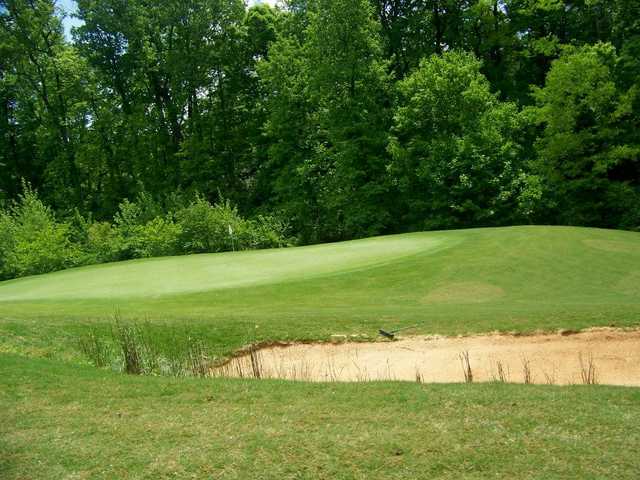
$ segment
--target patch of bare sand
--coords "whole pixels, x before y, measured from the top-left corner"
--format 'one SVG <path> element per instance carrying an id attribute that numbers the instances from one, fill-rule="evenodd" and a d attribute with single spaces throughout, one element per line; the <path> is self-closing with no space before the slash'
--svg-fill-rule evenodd
<path id="1" fill-rule="evenodd" d="M 524 383 L 525 363 L 529 366 L 531 383 L 544 384 L 584 384 L 582 376 L 590 366 L 594 367 L 597 384 L 640 386 L 640 330 L 626 331 L 611 329 L 594 329 L 575 334 L 548 334 L 519 336 L 499 334 L 461 337 L 408 337 L 394 341 L 381 341 L 368 343 L 350 342 L 334 344 L 295 344 L 265 348 L 248 355 L 240 356 L 214 371 L 216 375 L 253 377 L 257 370 L 259 377 L 322 382 L 326 381 L 417 380 L 428 383 L 461 382 L 465 381 L 460 356 L 461 352 L 468 352 L 474 382 L 496 381 L 501 378 L 507 382 Z"/>

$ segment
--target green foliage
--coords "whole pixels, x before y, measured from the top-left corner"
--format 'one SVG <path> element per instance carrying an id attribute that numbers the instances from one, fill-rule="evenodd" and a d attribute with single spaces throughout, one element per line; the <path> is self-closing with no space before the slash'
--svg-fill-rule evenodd
<path id="1" fill-rule="evenodd" d="M 86 237 L 86 241 L 83 246 L 83 249 L 87 255 L 86 264 L 101 263 L 116 261 L 121 259 L 122 245 L 122 238 L 117 229 L 107 222 L 94 222 L 87 225 Z"/>
<path id="2" fill-rule="evenodd" d="M 19 196 L 18 200 L 8 211 L 0 214 L 0 226 L 2 231 L 0 235 L 1 275 L 5 278 L 44 273 L 72 266 L 76 263 L 76 250 L 69 240 L 69 224 L 57 222 L 51 210 L 40 201 L 34 191 L 25 185 L 24 193 Z"/>
<path id="3" fill-rule="evenodd" d="M 190 200 L 195 192 L 229 199 L 243 219 L 279 212 L 303 244 L 424 228 L 539 222 L 637 228 L 640 128 L 640 9 L 637 0 L 593 0 L 572 2 L 551 0 L 290 0 L 274 7 L 264 4 L 248 6 L 242 0 L 203 0 L 152 2 L 144 0 L 77 0 L 79 24 L 67 38 L 58 6 L 53 0 L 6 0 L 0 4 L 0 196 L 5 206 L 18 199 L 22 177 L 34 185 L 60 218 L 70 218 L 70 241 L 85 245 L 75 262 L 144 256 L 159 252 L 188 252 L 185 246 L 170 239 L 179 233 L 173 213 L 188 207 L 189 201 L 175 204 L 171 191 Z M 279 242 L 255 238 L 255 228 L 237 224 L 238 248 Z M 218 226 L 217 240 L 190 240 L 198 251 L 229 248 Z M 89 246 L 88 231 L 113 239 L 113 248 Z M 92 221 L 80 228 L 72 217 L 74 211 Z M 114 224 L 112 233 L 106 226 L 92 228 L 93 219 Z"/>
<path id="4" fill-rule="evenodd" d="M 235 248 L 234 241 L 234 233 L 239 231 L 242 223 L 237 211 L 228 201 L 212 206 L 208 201 L 201 197 L 197 197 L 188 207 L 176 213 L 177 221 L 181 228 L 181 242 L 186 250 L 197 253 L 226 251 Z"/>
<path id="5" fill-rule="evenodd" d="M 114 218 L 114 231 L 116 239 L 115 244 L 120 250 L 118 257 L 123 258 L 142 258 L 154 256 L 173 255 L 178 253 L 178 238 L 181 230 L 170 221 L 161 218 L 162 210 L 147 193 L 140 193 L 134 203 L 126 199 L 120 204 L 119 209 Z M 109 236 L 112 233 L 103 228 L 102 234 Z"/>
<path id="6" fill-rule="evenodd" d="M 273 216 L 258 216 L 254 219 L 246 219 L 240 216 L 237 209 L 228 200 L 212 205 L 200 196 L 186 206 L 167 214 L 146 194 L 140 194 L 134 202 L 126 200 L 122 202 L 113 223 L 91 221 L 76 213 L 69 222 L 58 222 L 52 212 L 28 186 L 25 191 L 9 211 L 0 211 L 0 278 L 4 279 L 48 272 L 75 266 L 109 262 L 127 259 L 251 249 L 284 247 L 290 245 L 289 224 Z"/>
<path id="7" fill-rule="evenodd" d="M 461 52 L 447 52 L 440 56 L 433 56 L 420 64 L 420 68 L 399 84 L 400 98 L 394 118 L 393 137 L 389 147 L 392 157 L 391 171 L 406 202 L 405 219 L 414 228 L 429 228 L 500 224 L 511 220 L 519 192 L 516 185 L 522 170 L 521 151 L 517 141 L 520 120 L 515 105 L 499 102 L 491 92 L 487 80 L 480 72 L 480 63 L 472 55 Z"/>
<path id="8" fill-rule="evenodd" d="M 135 258 L 144 258 L 162 256 L 175 255 L 182 252 L 179 246 L 181 232 L 181 228 L 170 220 L 159 217 L 157 217 L 143 225 L 138 226 L 135 230 L 135 234 L 129 239 L 129 243 L 132 249 Z"/>
<path id="9" fill-rule="evenodd" d="M 248 249 L 279 248 L 294 245 L 296 241 L 289 237 L 290 229 L 289 223 L 275 216 L 267 216 L 259 215 L 254 219 L 246 222 L 247 226 L 244 237 L 242 240 L 243 245 Z"/>
<path id="10" fill-rule="evenodd" d="M 306 241 L 350 238 L 382 232 L 391 222 L 389 188 L 385 172 L 386 162 L 385 150 L 390 114 L 387 100 L 389 91 L 378 30 L 369 2 L 365 0 L 322 1 L 312 3 L 305 27 L 300 37 L 281 36 L 270 50 L 269 61 L 260 66 L 260 73 L 271 96 L 268 101 L 271 114 L 267 124 L 267 132 L 273 142 L 269 152 L 270 167 L 276 170 L 270 180 L 275 195 Z"/>
<path id="11" fill-rule="evenodd" d="M 286 237 L 288 226 L 274 217 L 259 216 L 256 220 L 246 220 L 240 217 L 236 208 L 227 200 L 212 205 L 199 195 L 189 206 L 177 212 L 176 217 L 177 224 L 180 230 L 180 240 L 182 247 L 186 252 L 195 253 L 215 252 L 259 248 L 270 248 L 286 246 L 287 242 Z"/>
<path id="12" fill-rule="evenodd" d="M 553 63 L 544 87 L 534 89 L 536 106 L 533 110 L 536 119 L 545 129 L 536 144 L 539 156 L 536 167 L 545 180 L 549 197 L 558 210 L 558 218 L 561 223 L 633 227 L 640 224 L 637 206 L 640 199 L 640 141 L 636 133 L 637 126 L 633 116 L 630 100 L 634 92 L 623 93 L 616 82 L 615 71 L 618 61 L 615 49 L 609 43 L 577 48 L 566 48 L 560 58 Z"/>
<path id="13" fill-rule="evenodd" d="M 14 223 L 12 217 L 7 212 L 0 210 L 0 279 L 11 278 L 13 275 L 13 265 L 11 257 L 15 248 L 15 240 Z"/>

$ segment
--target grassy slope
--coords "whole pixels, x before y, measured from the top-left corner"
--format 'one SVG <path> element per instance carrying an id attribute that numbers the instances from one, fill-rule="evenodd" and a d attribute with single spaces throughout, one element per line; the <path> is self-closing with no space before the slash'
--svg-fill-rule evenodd
<path id="1" fill-rule="evenodd" d="M 249 340 L 284 339 L 320 339 L 335 334 L 367 333 L 373 336 L 379 327 L 392 328 L 419 322 L 418 332 L 450 334 L 499 330 L 531 331 L 536 329 L 581 328 L 597 325 L 636 325 L 640 317 L 640 234 L 607 230 L 551 227 L 516 227 L 413 234 L 286 250 L 157 259 L 92 267 L 0 283 L 0 334 L 7 336 L 3 350 L 50 353 L 51 349 L 67 349 L 75 332 L 87 325 L 106 325 L 117 308 L 125 316 L 149 319 L 161 332 L 188 325 L 191 332 L 207 339 L 211 345 L 231 350 Z"/>
<path id="2" fill-rule="evenodd" d="M 186 328 L 226 350 L 253 338 L 323 338 L 333 333 L 374 333 L 377 327 L 422 322 L 418 331 L 448 333 L 588 327 L 594 325 L 637 325 L 640 317 L 640 234 L 590 229 L 523 227 L 409 235 L 291 250 L 152 260 L 86 268 L 0 284 L 0 478 L 488 478 L 634 478 L 640 469 L 640 390 L 604 387 L 553 387 L 502 385 L 429 385 L 389 383 L 319 385 L 270 381 L 204 380 L 129 377 L 53 359 L 31 358 L 10 353 L 74 358 L 75 334 L 89 326 L 107 328 L 114 307 L 131 316 L 148 317 L 159 333 Z"/>
<path id="3" fill-rule="evenodd" d="M 120 376 L 114 373 L 43 360 L 0 354 L 0 476 L 3 480 L 53 478 L 131 479 L 136 478 L 314 479 L 415 478 L 582 478 L 636 478 L 640 467 L 640 389 L 577 386 L 573 387 L 522 386 L 498 384 L 470 385 L 420 385 L 407 383 L 327 384 L 284 383 L 275 381 L 205 380 Z"/>

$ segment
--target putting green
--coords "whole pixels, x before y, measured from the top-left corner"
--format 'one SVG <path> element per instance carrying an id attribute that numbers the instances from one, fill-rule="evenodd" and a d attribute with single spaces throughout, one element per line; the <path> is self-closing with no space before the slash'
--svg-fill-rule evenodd
<path id="1" fill-rule="evenodd" d="M 576 330 L 597 326 L 636 327 L 640 322 L 640 233 L 586 228 L 531 226 L 406 234 L 306 247 L 138 260 L 75 269 L 0 283 L 0 339 L 0 350 L 52 355 L 77 350 L 77 333 L 92 328 L 110 329 L 116 311 L 123 319 L 153 324 L 157 335 L 170 336 L 184 328 L 223 354 L 252 341 L 331 339 L 332 334 L 374 337 L 379 328 L 395 329 L 415 324 L 414 334 L 461 334 L 500 331 Z"/>
<path id="2" fill-rule="evenodd" d="M 586 228 L 532 226 L 415 233 L 296 248 L 147 259 L 80 268 L 0 283 L 0 334 L 11 335 L 17 345 L 34 336 L 50 337 L 90 322 L 109 322 L 116 310 L 126 317 L 200 329 L 227 349 L 246 343 L 247 325 L 260 325 L 255 335 L 265 340 L 329 338 L 333 334 L 373 334 L 382 326 L 389 328 L 417 324 L 416 333 L 479 333 L 493 331 L 525 331 L 583 328 L 597 326 L 636 326 L 640 320 L 640 297 L 638 287 L 640 267 L 640 233 Z"/>
<path id="3" fill-rule="evenodd" d="M 443 236 L 423 233 L 381 237 L 345 242 L 295 248 L 168 257 L 123 262 L 79 268 L 0 283 L 0 301 L 84 299 L 116 299 L 142 297 L 155 298 L 170 295 L 217 290 L 285 281 L 289 279 L 304 280 L 324 275 L 345 272 L 387 264 L 417 253 L 433 252 L 455 244 L 457 240 Z"/>

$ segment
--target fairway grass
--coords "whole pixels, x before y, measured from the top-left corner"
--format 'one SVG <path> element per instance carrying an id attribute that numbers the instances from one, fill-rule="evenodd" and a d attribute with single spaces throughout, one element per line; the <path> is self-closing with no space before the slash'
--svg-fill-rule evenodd
<path id="1" fill-rule="evenodd" d="M 408 234 L 300 248 L 151 259 L 87 267 L 0 283 L 0 335 L 4 335 L 3 351 L 42 355 L 73 354 L 73 341 L 82 330 L 110 328 L 116 310 L 123 318 L 145 320 L 161 335 L 188 331 L 224 354 L 249 342 L 287 340 L 328 340 L 334 335 L 376 336 L 378 328 L 392 329 L 416 324 L 415 334 L 461 334 L 500 331 L 526 332 L 565 329 L 577 330 L 595 326 L 637 326 L 640 322 L 640 297 L 637 284 L 640 277 L 640 233 L 595 229 L 560 227 L 516 227 Z"/>
<path id="2" fill-rule="evenodd" d="M 452 334 L 578 330 L 596 326 L 640 327 L 640 233 L 568 227 L 514 227 L 409 234 L 300 248 L 151 259 L 88 267 L 0 283 L 0 479 L 158 479 L 162 478 L 281 479 L 403 479 L 408 478 L 635 479 L 640 468 L 640 389 L 599 386 L 547 386 L 494 383 L 425 385 L 412 382 L 332 383 L 320 384 L 266 380 L 133 376 L 117 373 L 117 364 L 95 369 L 80 352 L 78 339 L 90 332 L 100 335 L 112 333 L 116 311 L 122 323 L 136 322 L 160 344 L 171 345 L 179 338 L 195 338 L 216 354 L 225 355 L 248 343 L 298 340 L 313 341 L 353 335 L 363 341 L 375 339 L 378 328 L 393 329 L 416 324 L 413 334 Z"/>

